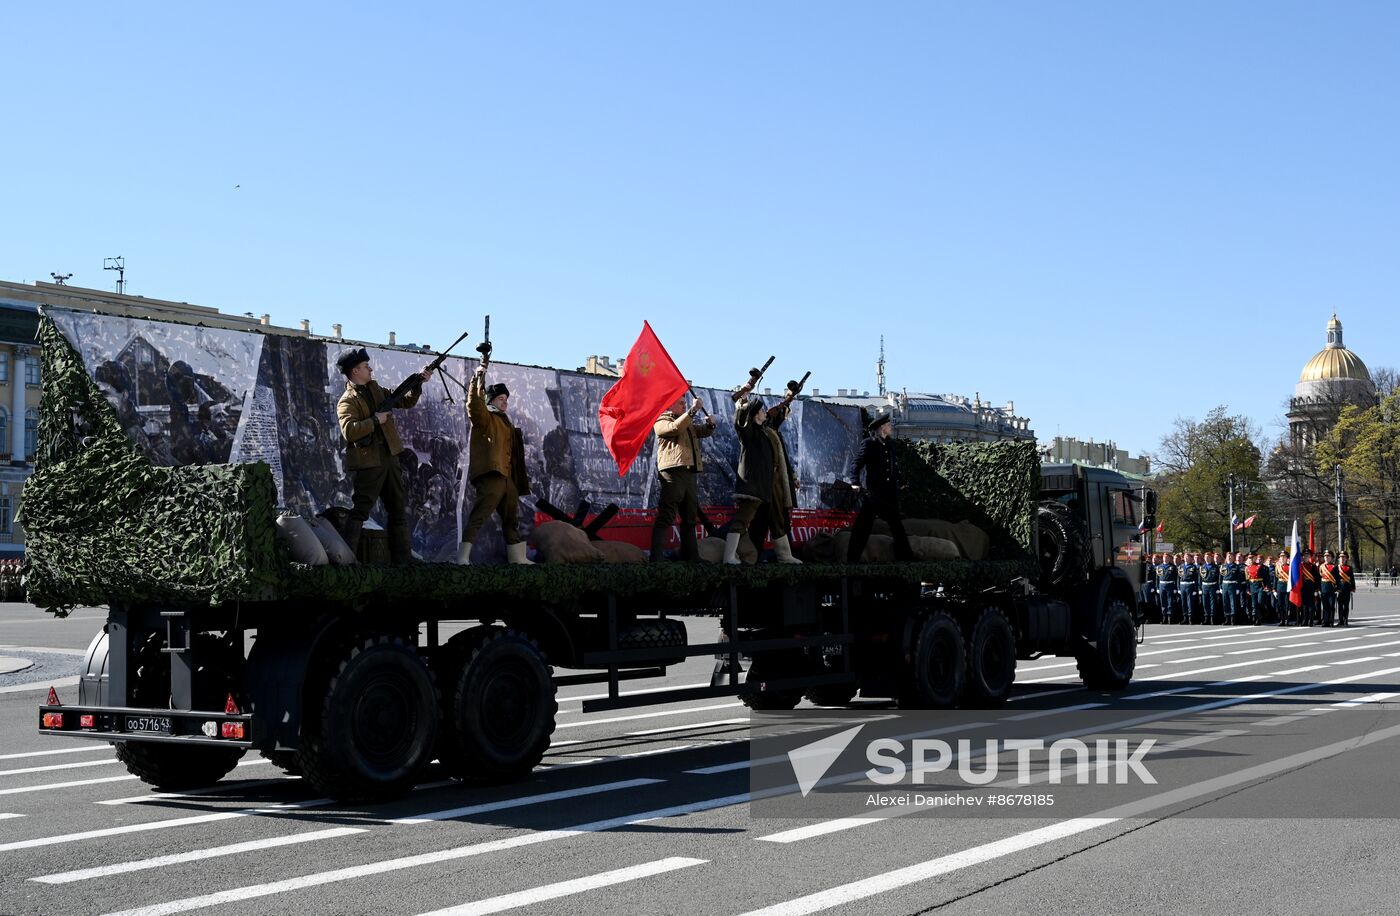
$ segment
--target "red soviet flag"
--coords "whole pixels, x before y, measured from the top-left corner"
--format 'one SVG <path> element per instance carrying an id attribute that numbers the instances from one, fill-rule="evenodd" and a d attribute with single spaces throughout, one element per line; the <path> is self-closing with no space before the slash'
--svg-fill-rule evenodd
<path id="1" fill-rule="evenodd" d="M 688 390 L 689 386 L 648 324 L 644 321 L 644 329 L 627 355 L 622 377 L 603 397 L 599 411 L 599 421 L 604 442 L 617 463 L 620 476 L 624 476 L 640 452 L 658 417 Z"/>

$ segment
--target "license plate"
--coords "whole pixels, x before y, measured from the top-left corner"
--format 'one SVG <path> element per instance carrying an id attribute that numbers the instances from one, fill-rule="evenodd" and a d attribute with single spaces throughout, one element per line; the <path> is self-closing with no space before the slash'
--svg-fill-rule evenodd
<path id="1" fill-rule="evenodd" d="M 142 732 L 168 734 L 172 734 L 172 721 L 169 717 L 147 716 L 126 716 L 125 721 L 125 730 L 131 732 Z"/>

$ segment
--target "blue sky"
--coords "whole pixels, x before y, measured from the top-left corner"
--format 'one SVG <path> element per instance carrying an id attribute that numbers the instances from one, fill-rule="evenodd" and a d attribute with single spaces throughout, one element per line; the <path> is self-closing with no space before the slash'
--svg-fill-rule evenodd
<path id="1" fill-rule="evenodd" d="M 7 4 L 0 16 L 6 47 L 5 141 L 0 144 L 0 279 L 27 282 L 71 271 L 75 285 L 111 288 L 103 257 L 126 257 L 129 292 L 260 314 L 364 339 L 446 343 L 490 312 L 498 359 L 575 368 L 591 353 L 623 355 L 647 318 L 685 372 L 706 385 L 734 384 L 771 352 L 775 381 L 813 370 L 812 387 L 872 389 L 880 334 L 885 336 L 890 387 L 1013 400 L 1043 439 L 1057 432 L 1152 451 L 1176 415 L 1198 417 L 1219 403 L 1256 418 L 1270 434 L 1303 364 L 1324 342 L 1326 318 L 1338 311 L 1349 343 L 1371 367 L 1400 365 L 1396 310 L 1400 281 L 1399 5 L 1388 3 L 639 3 L 501 4 Z"/>

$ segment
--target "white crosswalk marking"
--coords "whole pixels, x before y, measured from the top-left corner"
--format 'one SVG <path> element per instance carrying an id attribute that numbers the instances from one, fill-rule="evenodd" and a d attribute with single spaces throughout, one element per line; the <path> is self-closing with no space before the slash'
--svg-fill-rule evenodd
<path id="1" fill-rule="evenodd" d="M 682 857 L 672 857 L 653 862 L 566 881 L 434 911 L 422 916 L 480 916 L 531 905 L 603 887 L 611 886 L 707 863 L 707 860 Z"/>
<path id="2" fill-rule="evenodd" d="M 41 751 L 35 751 L 5 754 L 0 754 L 0 760 L 5 760 L 69 754 L 101 752 L 112 753 L 113 749 L 109 744 L 92 743 L 82 747 L 65 748 Z"/>
<path id="3" fill-rule="evenodd" d="M 470 816 L 485 813 L 559 801 L 579 797 L 640 787 L 660 783 L 665 780 L 652 778 L 640 778 L 584 787 L 448 809 L 388 820 L 389 824 L 419 824 Z"/>

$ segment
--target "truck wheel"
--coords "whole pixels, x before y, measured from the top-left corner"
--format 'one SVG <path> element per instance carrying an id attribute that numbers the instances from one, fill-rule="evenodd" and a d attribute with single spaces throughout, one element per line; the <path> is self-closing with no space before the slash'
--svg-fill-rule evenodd
<path id="1" fill-rule="evenodd" d="M 1114 599 L 1105 609 L 1098 633 L 1096 648 L 1085 647 L 1077 657 L 1079 673 L 1086 688 L 1093 690 L 1122 690 L 1131 682 L 1136 660 L 1136 629 L 1127 605 L 1122 600 Z"/>
<path id="2" fill-rule="evenodd" d="M 1055 500 L 1046 500 L 1039 504 L 1037 510 L 1038 540 L 1042 582 L 1045 587 L 1060 587 L 1078 582 L 1083 578 L 1089 553 L 1081 524 L 1068 506 Z"/>
<path id="3" fill-rule="evenodd" d="M 298 759 L 305 778 L 322 793 L 338 800 L 385 800 L 404 794 L 414 785 L 431 759 L 437 732 L 436 694 L 431 674 L 414 647 L 397 637 L 376 635 L 349 649 L 331 674 L 309 684 L 308 696 L 324 696 L 318 716 L 308 716 Z"/>
<path id="4" fill-rule="evenodd" d="M 966 652 L 962 633 L 952 616 L 938 611 L 925 619 L 916 636 L 910 656 L 909 669 L 904 675 L 899 704 L 905 708 L 944 709 L 955 707 L 962 698 L 966 680 Z"/>
<path id="5" fill-rule="evenodd" d="M 264 750 L 260 752 L 261 756 L 286 773 L 290 775 L 298 776 L 303 775 L 297 752 L 286 750 Z"/>
<path id="6" fill-rule="evenodd" d="M 814 705 L 829 707 L 841 707 L 849 705 L 857 693 L 857 687 L 853 685 L 840 685 L 813 689 L 806 694 L 806 698 Z"/>
<path id="7" fill-rule="evenodd" d="M 491 628 L 480 635 L 456 680 L 452 715 L 445 742 L 444 766 L 453 774 L 493 782 L 514 781 L 528 776 L 542 759 L 549 746 L 557 709 L 552 671 L 538 645 L 522 633 L 508 629 Z"/>
<path id="8" fill-rule="evenodd" d="M 745 686 L 753 685 L 753 690 L 739 694 L 740 701 L 750 709 L 764 711 L 774 711 L 791 710 L 801 701 L 803 694 L 802 689 L 765 690 L 764 686 L 766 681 L 794 676 L 795 672 L 783 670 L 782 662 L 770 656 L 760 655 L 755 657 L 749 668 L 744 681 Z"/>
<path id="9" fill-rule="evenodd" d="M 640 620 L 624 626 L 619 626 L 618 637 L 618 649 L 659 648 L 685 647 L 688 643 L 687 631 L 683 621 L 667 618 Z M 681 664 L 687 659 L 685 655 L 651 661 L 645 664 L 665 666 Z"/>
<path id="10" fill-rule="evenodd" d="M 1015 676 L 1016 662 L 1015 633 L 1002 610 L 996 607 L 987 607 L 973 625 L 967 638 L 967 677 L 965 705 L 983 708 L 997 707 L 1005 704 L 1010 695 Z"/>
<path id="11" fill-rule="evenodd" d="M 166 743 L 121 741 L 115 742 L 117 758 L 125 765 L 128 772 L 158 789 L 175 791 L 212 785 L 229 773 L 244 754 L 244 748 L 225 748 L 198 746 L 183 746 Z"/>

